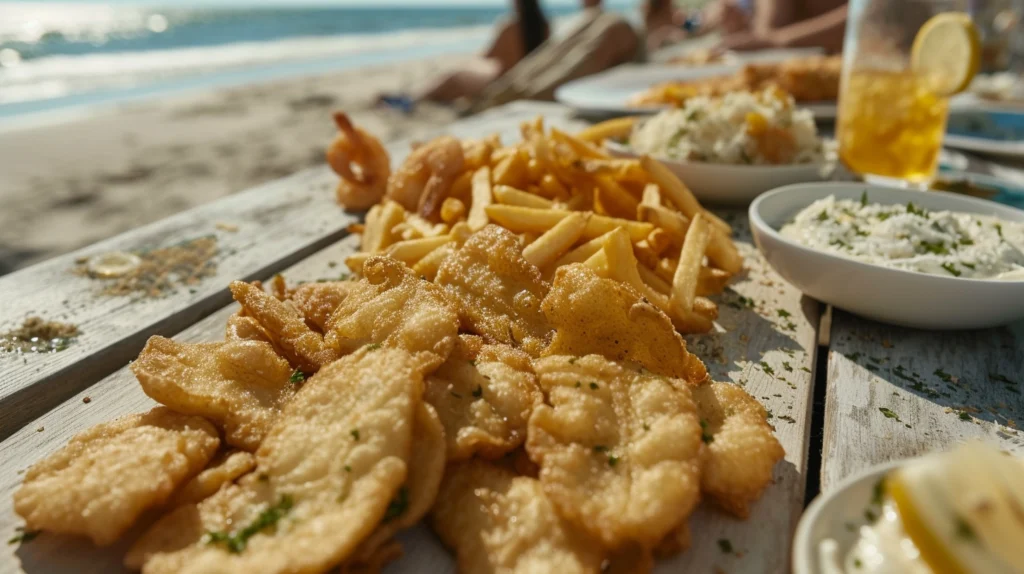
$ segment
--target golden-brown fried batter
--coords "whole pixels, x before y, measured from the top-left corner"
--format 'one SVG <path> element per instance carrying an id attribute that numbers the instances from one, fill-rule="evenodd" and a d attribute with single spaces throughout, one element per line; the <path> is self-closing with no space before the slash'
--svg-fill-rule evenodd
<path id="1" fill-rule="evenodd" d="M 260 341 L 273 344 L 272 338 L 260 324 L 254 318 L 244 315 L 244 311 L 240 310 L 228 318 L 225 330 L 225 341 L 232 341 L 246 340 L 255 341 Z"/>
<path id="2" fill-rule="evenodd" d="M 549 404 L 536 407 L 530 420 L 527 451 L 540 468 L 540 480 L 548 497 L 554 502 L 562 516 L 592 533 L 611 549 L 633 542 L 650 549 L 687 518 L 699 500 L 700 486 L 701 430 L 695 404 L 683 382 L 676 389 L 665 377 L 656 376 L 634 364 L 617 364 L 595 354 L 586 357 L 554 356 L 534 361 L 534 367 Z"/>
<path id="3" fill-rule="evenodd" d="M 179 412 L 207 417 L 223 429 L 227 444 L 251 451 L 257 448 L 284 406 L 294 395 L 298 385 L 291 381 L 293 370 L 286 360 L 277 355 L 269 343 L 248 340 L 211 343 L 184 343 L 154 335 L 131 367 L 145 393 L 157 401 Z"/>
<path id="4" fill-rule="evenodd" d="M 214 455 L 220 442 L 215 428 L 202 418 L 180 414 L 161 406 L 143 414 L 129 415 L 113 421 L 97 425 L 75 436 L 65 447 L 36 463 L 25 474 L 24 483 L 14 494 L 14 510 L 26 520 L 25 530 L 38 530 L 86 536 L 99 546 L 112 544 L 146 509 L 163 504 L 179 486 L 201 470 Z"/>
<path id="5" fill-rule="evenodd" d="M 560 517 L 537 480 L 527 477 L 519 477 L 503 467 L 482 460 L 472 460 L 452 465 L 447 472 L 432 514 L 432 525 L 444 543 L 455 550 L 460 574 L 528 574 L 541 573 L 576 574 L 598 574 L 606 552 L 596 541 Z"/>
<path id="6" fill-rule="evenodd" d="M 458 317 L 454 306 L 438 287 L 415 276 L 403 263 L 386 256 L 375 256 L 367 259 L 363 267 L 363 287 L 353 291 L 335 311 L 328 324 L 328 332 L 325 339 L 339 354 L 347 354 L 367 345 L 378 345 L 406 350 L 416 356 L 428 370 L 435 368 L 446 359 L 454 347 L 458 332 Z"/>
<path id="7" fill-rule="evenodd" d="M 474 234 L 453 254 L 448 256 L 441 265 L 435 281 L 459 301 L 459 314 L 465 329 L 483 336 L 491 342 L 518 346 L 535 357 L 550 340 L 550 327 L 539 307 L 550 287 L 542 280 L 540 270 L 523 258 L 521 241 L 508 230 L 496 225 L 489 225 Z"/>
<path id="8" fill-rule="evenodd" d="M 371 289 L 366 283 L 358 281 L 335 281 L 333 282 L 317 282 L 300 285 L 289 292 L 288 297 L 310 325 L 322 333 L 327 331 L 327 324 L 331 316 L 349 294 L 359 290 Z"/>
<path id="9" fill-rule="evenodd" d="M 527 420 L 534 407 L 543 402 L 543 395 L 538 388 L 530 363 L 530 357 L 523 352 L 505 345 L 487 345 L 476 351 L 472 342 L 463 335 L 450 357 L 434 374 L 427 378 L 424 399 L 436 408 L 444 425 L 449 460 L 464 460 L 476 455 L 491 459 L 498 458 L 522 444 L 526 437 Z"/>
<path id="10" fill-rule="evenodd" d="M 575 355 L 600 354 L 612 360 L 637 362 L 656 374 L 682 379 L 691 384 L 699 383 L 707 378 L 706 368 L 700 359 L 687 351 L 685 342 L 672 325 L 670 318 L 627 285 L 613 280 L 601 278 L 584 265 L 571 265 L 558 268 L 550 294 L 544 299 L 542 307 L 549 322 L 556 330 L 551 345 L 544 351 L 544 355 Z"/>
<path id="11" fill-rule="evenodd" d="M 717 504 L 738 517 L 745 518 L 749 515 L 750 505 L 759 498 L 766 487 L 772 483 L 774 465 L 784 457 L 784 451 L 767 421 L 765 409 L 759 402 L 738 386 L 730 383 L 711 382 L 691 389 L 703 423 L 707 449 L 701 480 L 703 492 L 710 496 Z"/>
<path id="12" fill-rule="evenodd" d="M 307 381 L 298 395 L 287 406 L 257 452 L 257 470 L 197 505 L 182 506 L 160 520 L 136 543 L 129 556 L 134 562 L 144 562 L 144 574 L 219 572 L 261 572 L 265 573 L 322 572 L 345 561 L 383 520 L 400 518 L 407 505 L 393 503 L 406 478 L 416 407 L 422 392 L 422 376 L 417 362 L 405 351 L 389 349 L 363 350 L 327 366 Z"/>
<path id="13" fill-rule="evenodd" d="M 247 315 L 253 317 L 273 339 L 276 347 L 281 350 L 293 365 L 307 375 L 314 373 L 337 358 L 336 352 L 325 343 L 321 334 L 314 331 L 307 325 L 303 316 L 292 304 L 278 300 L 255 285 L 235 280 L 230 286 L 233 297 L 241 304 Z"/>
<path id="14" fill-rule="evenodd" d="M 202 501 L 215 493 L 224 485 L 232 482 L 255 468 L 256 462 L 255 457 L 250 453 L 245 451 L 232 449 L 223 451 L 216 456 L 205 469 L 186 483 L 175 492 L 168 504 L 171 507 L 187 504 L 194 504 Z"/>

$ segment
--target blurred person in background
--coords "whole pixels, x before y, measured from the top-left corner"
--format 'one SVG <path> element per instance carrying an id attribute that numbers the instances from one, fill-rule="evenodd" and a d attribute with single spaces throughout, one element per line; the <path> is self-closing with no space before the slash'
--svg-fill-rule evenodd
<path id="1" fill-rule="evenodd" d="M 537 0 L 513 0 L 513 15 L 496 23 L 496 33 L 493 41 L 485 52 L 459 69 L 438 76 L 411 94 L 386 94 L 379 97 L 381 103 L 407 111 L 418 101 L 431 101 L 441 103 L 451 103 L 463 98 L 470 98 L 477 95 L 486 87 L 543 44 L 550 36 L 550 25 Z"/>
<path id="2" fill-rule="evenodd" d="M 819 47 L 830 53 L 836 53 L 842 50 L 848 8 L 846 0 L 752 0 L 748 6 L 729 0 L 718 1 L 734 4 L 733 8 L 721 8 L 722 12 L 729 14 L 730 21 L 738 22 L 740 18 L 735 13 L 737 8 L 749 12 L 749 18 L 746 26 L 732 31 L 723 28 L 724 35 L 717 47 L 721 50 L 735 50 L 739 51 L 778 48 Z"/>

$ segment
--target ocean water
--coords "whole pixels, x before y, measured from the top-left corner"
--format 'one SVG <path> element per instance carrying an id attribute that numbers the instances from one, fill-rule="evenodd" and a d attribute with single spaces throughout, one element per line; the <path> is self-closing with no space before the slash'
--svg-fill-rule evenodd
<path id="1" fill-rule="evenodd" d="M 0 2 L 0 118 L 83 104 L 92 104 L 204 86 L 249 82 L 276 77 L 479 49 L 490 37 L 492 24 L 508 10 L 501 6 L 397 7 L 269 6 L 247 7 L 239 5 L 184 7 L 179 1 L 162 8 L 152 5 L 39 2 Z M 556 22 L 577 11 L 574 6 L 545 7 L 548 16 Z"/>

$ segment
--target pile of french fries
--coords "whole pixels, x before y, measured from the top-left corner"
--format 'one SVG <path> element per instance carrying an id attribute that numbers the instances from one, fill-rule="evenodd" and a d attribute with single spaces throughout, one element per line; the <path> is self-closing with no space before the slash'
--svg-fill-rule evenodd
<path id="1" fill-rule="evenodd" d="M 364 224 L 354 227 L 362 236 L 361 251 L 345 260 L 349 268 L 358 273 L 367 257 L 381 252 L 404 262 L 425 279 L 433 280 L 443 259 L 468 236 L 488 224 L 498 224 L 519 235 L 524 243 L 523 255 L 549 279 L 562 264 L 583 263 L 602 276 L 626 283 L 665 312 L 682 334 L 710 332 L 719 309 L 707 296 L 721 292 L 733 274 L 742 270 L 742 259 L 731 239 L 732 229 L 726 222 L 704 209 L 686 186 L 670 170 L 652 158 L 615 159 L 588 141 L 604 134 L 592 132 L 580 138 L 554 128 L 545 131 L 541 118 L 522 124 L 522 143 L 503 147 L 497 137 L 463 142 L 465 171 L 452 183 L 435 222 L 407 210 L 389 199 L 370 208 Z"/>

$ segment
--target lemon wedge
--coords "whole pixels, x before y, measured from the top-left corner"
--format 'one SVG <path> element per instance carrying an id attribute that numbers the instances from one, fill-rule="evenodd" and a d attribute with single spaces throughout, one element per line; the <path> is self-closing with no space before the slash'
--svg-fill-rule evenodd
<path id="1" fill-rule="evenodd" d="M 899 514 L 905 532 L 920 552 L 922 560 L 937 574 L 961 574 L 965 572 L 943 542 L 930 528 L 917 510 L 914 502 L 909 493 L 909 485 L 905 484 L 899 472 L 887 477 L 885 484 L 886 493 L 894 503 Z"/>
<path id="2" fill-rule="evenodd" d="M 934 16 L 926 22 L 918 32 L 913 43 L 911 55 L 911 65 L 915 74 L 926 79 L 934 92 L 944 96 L 951 96 L 966 89 L 978 71 L 980 64 L 980 43 L 979 34 L 969 15 L 961 12 L 944 12 Z"/>

